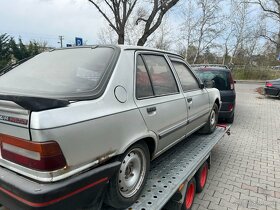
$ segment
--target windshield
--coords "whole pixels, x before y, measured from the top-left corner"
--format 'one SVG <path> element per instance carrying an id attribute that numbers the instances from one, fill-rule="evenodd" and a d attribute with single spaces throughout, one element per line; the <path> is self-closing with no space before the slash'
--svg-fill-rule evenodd
<path id="1" fill-rule="evenodd" d="M 38 55 L 13 69 L 0 77 L 0 92 L 3 93 L 13 95 L 23 95 L 56 98 L 78 97 L 80 96 L 87 95 L 91 92 L 97 89 L 105 73 L 107 68 L 112 61 L 112 58 L 114 53 L 114 49 L 110 47 L 98 47 L 96 48 L 76 48 L 50 51 L 48 52 L 44 52 Z"/>
<path id="2" fill-rule="evenodd" d="M 196 74 L 199 76 L 202 81 L 209 80 L 211 81 L 212 79 L 214 82 L 214 87 L 220 90 L 230 90 L 230 82 L 229 80 L 230 76 L 228 71 L 220 70 L 195 70 Z"/>

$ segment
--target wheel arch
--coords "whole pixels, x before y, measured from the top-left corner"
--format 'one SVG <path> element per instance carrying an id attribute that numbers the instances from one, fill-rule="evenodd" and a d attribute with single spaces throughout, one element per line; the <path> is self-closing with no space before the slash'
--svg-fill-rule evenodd
<path id="1" fill-rule="evenodd" d="M 217 97 L 214 103 L 216 103 L 218 107 L 219 110 L 220 108 L 220 104 L 221 106 L 220 101 Z"/>
<path id="2" fill-rule="evenodd" d="M 126 147 L 122 148 L 119 154 L 122 153 L 123 153 L 133 145 L 140 142 L 143 142 L 147 144 L 149 150 L 151 161 L 155 155 L 157 149 L 158 143 L 157 138 L 158 140 L 158 136 L 153 132 L 149 132 L 148 134 L 137 138 L 129 143 Z"/>

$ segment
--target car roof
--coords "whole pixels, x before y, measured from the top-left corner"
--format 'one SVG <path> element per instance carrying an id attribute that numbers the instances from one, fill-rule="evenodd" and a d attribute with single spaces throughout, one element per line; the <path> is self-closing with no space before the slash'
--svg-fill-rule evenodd
<path id="1" fill-rule="evenodd" d="M 230 73 L 230 69 L 222 67 L 206 67 L 200 66 L 198 67 L 192 67 L 193 70 L 200 70 L 205 71 L 203 70 L 208 71 L 218 71 L 216 70 L 221 71 L 229 71 Z"/>
<path id="2" fill-rule="evenodd" d="M 184 58 L 180 55 L 176 53 L 169 51 L 167 51 L 159 49 L 148 47 L 141 46 L 129 45 L 111 45 L 102 44 L 98 45 L 88 45 L 80 46 L 66 47 L 62 48 L 52 49 L 49 51 L 56 50 L 65 50 L 69 49 L 86 48 L 90 48 L 103 47 L 107 47 L 118 48 L 122 50 L 136 50 L 156 52 L 163 53 L 175 56 L 180 58 L 182 59 Z"/>
<path id="3" fill-rule="evenodd" d="M 222 68 L 229 69 L 227 65 L 219 64 L 193 64 L 190 66 L 195 67 L 218 67 Z"/>

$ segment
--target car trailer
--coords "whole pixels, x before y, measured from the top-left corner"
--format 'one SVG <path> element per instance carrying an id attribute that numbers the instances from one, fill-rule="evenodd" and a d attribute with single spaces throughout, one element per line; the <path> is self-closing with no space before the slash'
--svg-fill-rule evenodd
<path id="1" fill-rule="evenodd" d="M 198 193 L 202 191 L 205 185 L 209 168 L 211 163 L 211 151 L 213 148 L 225 134 L 230 135 L 230 126 L 226 125 L 218 124 L 215 132 L 209 135 L 193 134 L 184 141 L 182 141 L 159 157 L 152 161 L 149 174 L 147 180 L 147 182 L 139 198 L 128 210 L 158 210 L 162 209 L 167 210 L 186 210 L 191 209 L 196 191 Z M 107 207 L 102 207 L 102 210 L 114 210 Z"/>

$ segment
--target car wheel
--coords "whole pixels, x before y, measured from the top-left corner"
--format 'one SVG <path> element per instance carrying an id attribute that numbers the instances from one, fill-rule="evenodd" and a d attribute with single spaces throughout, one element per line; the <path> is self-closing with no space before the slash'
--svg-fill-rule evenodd
<path id="1" fill-rule="evenodd" d="M 201 130 L 201 133 L 209 134 L 214 132 L 215 131 L 218 120 L 218 107 L 216 103 L 215 103 L 212 109 L 208 118 L 208 121 L 207 122 Z"/>
<path id="2" fill-rule="evenodd" d="M 234 121 L 234 112 L 233 115 L 225 120 L 228 122 L 229 123 L 233 123 Z"/>
<path id="3" fill-rule="evenodd" d="M 187 187 L 185 196 L 184 201 L 184 202 L 181 209 L 184 210 L 190 210 L 192 207 L 195 195 L 196 189 L 196 182 L 194 178 L 192 178 L 189 182 Z"/>
<path id="4" fill-rule="evenodd" d="M 198 193 L 202 192 L 202 191 L 204 188 L 207 180 L 208 170 L 208 165 L 207 161 L 206 161 L 197 172 L 195 176 L 196 180 L 196 192 Z"/>
<path id="5" fill-rule="evenodd" d="M 138 198 L 145 184 L 150 165 L 150 156 L 148 146 L 144 143 L 137 143 L 130 147 L 119 159 L 122 163 L 118 172 L 115 176 L 111 178 L 106 196 L 105 203 L 110 206 L 119 209 L 126 208 L 133 204 Z"/>

